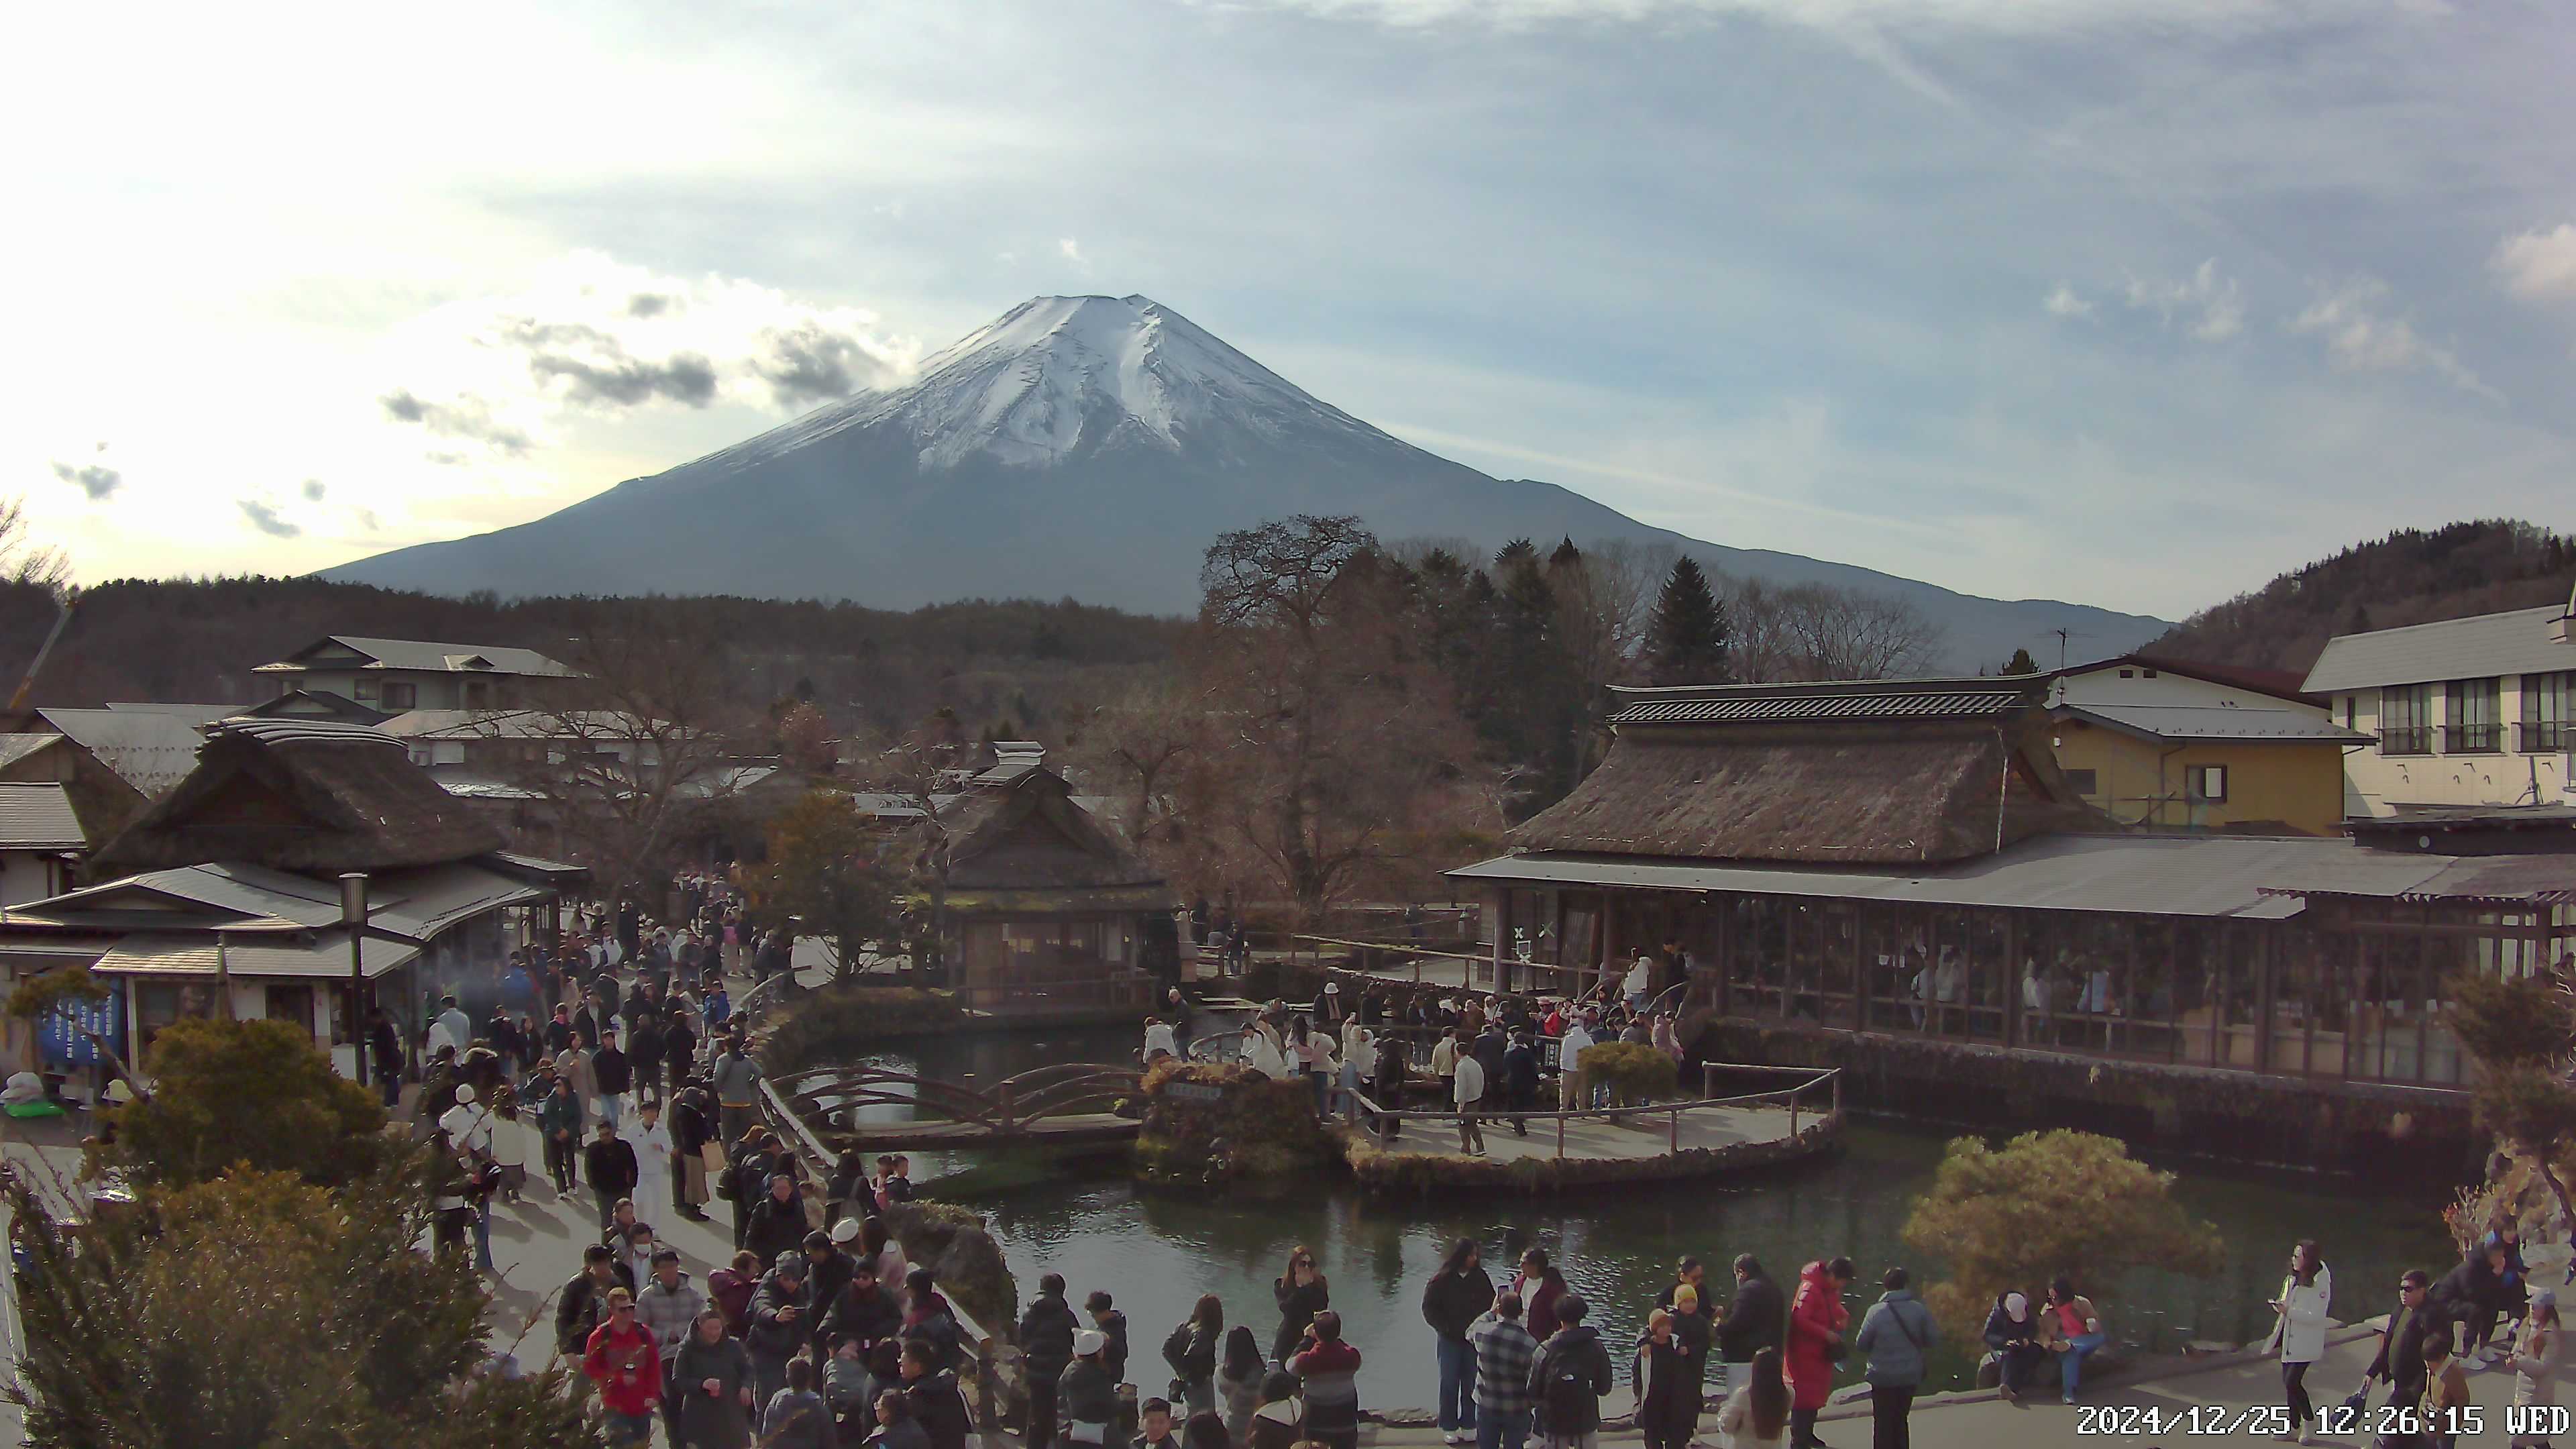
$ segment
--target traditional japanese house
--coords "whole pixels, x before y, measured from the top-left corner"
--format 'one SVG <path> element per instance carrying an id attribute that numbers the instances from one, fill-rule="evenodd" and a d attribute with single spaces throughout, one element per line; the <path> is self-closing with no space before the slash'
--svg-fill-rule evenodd
<path id="1" fill-rule="evenodd" d="M 140 1057 L 157 1030 L 182 1016 L 226 1013 L 291 1021 L 328 1048 L 343 1071 L 352 1071 L 352 980 L 366 983 L 358 1006 L 385 1008 L 410 1038 L 425 1021 L 426 999 L 436 990 L 493 977 L 510 949 L 533 931 L 550 929 L 559 889 L 580 875 L 570 868 L 500 852 L 501 837 L 409 760 L 400 742 L 368 728 L 302 720 L 232 719 L 213 725 L 193 770 L 94 857 L 88 874 L 100 883 L 0 912 L 0 970 L 12 977 L 80 964 L 116 987 L 110 1036 L 129 1059 Z M 366 915 L 354 920 L 345 909 L 342 877 L 366 876 Z M 37 1044 L 15 1032 L 1 1047 L 18 1070 Z"/>
<path id="2" fill-rule="evenodd" d="M 2576 855 L 2474 856 L 2375 849 L 2349 839 L 2154 834 L 2121 828 L 2081 803 L 2050 751 L 2045 678 L 1621 690 L 1610 755 L 1570 796 L 1511 832 L 1512 853 L 1452 873 L 1486 889 L 1497 978 L 1520 987 L 1589 987 L 1643 949 L 1659 958 L 1714 1060 L 1845 1064 L 1859 1091 L 1931 1116 L 1990 1123 L 2061 1122 L 2280 1159 L 2338 1159 L 2385 1137 L 2438 1132 L 2466 1148 L 2466 1062 L 2439 1015 L 2444 982 L 2460 970 L 2525 972 L 2564 961 L 2576 934 Z"/>
<path id="3" fill-rule="evenodd" d="M 1034 755 L 1024 753 L 976 776 L 960 792 L 938 799 L 936 822 L 915 824 L 932 878 L 945 877 L 936 896 L 939 928 L 953 983 L 968 1008 L 1004 1014 L 1140 1010 L 1151 1001 L 1155 976 L 1174 970 L 1172 922 L 1177 900 L 1157 870 L 1072 795 L 1066 781 Z"/>

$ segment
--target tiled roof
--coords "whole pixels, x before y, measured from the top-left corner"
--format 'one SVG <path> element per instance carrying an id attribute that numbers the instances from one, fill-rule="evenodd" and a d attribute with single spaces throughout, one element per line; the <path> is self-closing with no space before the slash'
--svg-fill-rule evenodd
<path id="1" fill-rule="evenodd" d="M 0 734 L 0 768 L 4 768 L 64 739 L 61 734 L 49 732 Z"/>
<path id="2" fill-rule="evenodd" d="M 1891 681 L 1868 685 L 1712 687 L 1682 690 L 1620 690 L 1621 706 L 1610 718 L 1612 724 L 1678 724 L 1832 720 L 1840 721 L 1958 719 L 1984 718 L 2008 713 L 2034 698 L 2030 685 L 1999 685 L 1991 681 Z"/>
<path id="3" fill-rule="evenodd" d="M 492 646 L 351 636 L 331 636 L 288 659 L 260 666 L 253 672 L 301 672 L 313 667 L 300 657 L 331 642 L 368 657 L 373 667 L 391 670 L 555 677 L 576 677 L 578 672 L 534 650 Z M 327 662 L 321 668 L 347 667 Z"/>
<path id="4" fill-rule="evenodd" d="M 2368 743 L 2371 736 L 2342 728 L 2312 710 L 2109 703 L 2058 706 L 2052 716 L 2083 719 L 2127 732 L 2164 740 L 2235 740 L 2246 741 Z"/>
<path id="5" fill-rule="evenodd" d="M 90 969 L 104 975 L 173 975 L 215 977 L 219 972 L 251 978 L 347 979 L 352 968 L 346 933 L 331 932 L 305 936 L 222 937 L 221 948 L 212 934 L 169 935 L 138 933 L 121 938 Z M 369 980 L 379 977 L 420 956 L 420 946 L 371 936 L 360 947 L 363 970 Z"/>
<path id="6" fill-rule="evenodd" d="M 45 723 L 87 752 L 149 800 L 175 787 L 193 768 L 201 742 L 198 731 L 181 718 L 165 713 L 124 710 L 44 708 L 36 712 Z"/>

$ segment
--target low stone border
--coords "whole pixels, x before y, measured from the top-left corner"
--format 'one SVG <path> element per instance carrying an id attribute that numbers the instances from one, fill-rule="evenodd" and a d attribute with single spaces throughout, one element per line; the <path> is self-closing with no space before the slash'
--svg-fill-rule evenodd
<path id="1" fill-rule="evenodd" d="M 1369 1131 L 1340 1127 L 1333 1129 L 1356 1180 L 1370 1191 L 1445 1190 L 1536 1192 L 1576 1187 L 1676 1180 L 1777 1165 L 1834 1149 L 1840 1142 L 1840 1125 L 1825 1116 L 1790 1137 L 1711 1148 L 1689 1148 L 1645 1158 L 1529 1158 L 1507 1161 L 1469 1156 L 1452 1151 L 1386 1151 Z M 1438 1129 L 1442 1123 L 1410 1122 L 1408 1127 Z"/>
<path id="2" fill-rule="evenodd" d="M 2107 1376 L 2101 1382 L 2123 1386 L 2152 1383 L 2271 1360 L 2275 1356 L 2267 1349 L 2248 1348 L 2220 1354 L 2139 1360 L 2138 1367 Z M 1867 1417 L 1871 1412 L 1866 1383 L 1839 1388 L 1819 1420 L 1834 1420 Z M 1957 1390 L 1915 1399 L 1916 1410 L 2002 1401 L 2000 1389 Z M 2381 1331 L 2376 1321 L 2329 1331 L 2325 1345 L 2331 1348 L 2374 1336 Z M 2097 1382 L 2088 1374 L 2086 1384 Z"/>

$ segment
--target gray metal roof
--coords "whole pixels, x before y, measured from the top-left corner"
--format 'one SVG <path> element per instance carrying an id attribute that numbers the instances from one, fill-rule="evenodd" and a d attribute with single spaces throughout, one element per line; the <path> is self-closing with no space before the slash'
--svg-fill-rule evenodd
<path id="1" fill-rule="evenodd" d="M 61 734 L 49 732 L 0 734 L 0 768 L 5 768 L 63 739 Z"/>
<path id="2" fill-rule="evenodd" d="M 288 659 L 258 666 L 254 672 L 302 672 L 312 667 L 301 656 L 332 642 L 365 656 L 373 663 L 361 666 L 391 670 L 558 677 L 577 677 L 577 671 L 531 649 L 352 636 L 329 636 Z M 321 668 L 346 667 L 326 661 Z"/>
<path id="3" fill-rule="evenodd" d="M 1611 886 L 1680 891 L 1725 891 L 1943 906 L 2002 907 L 2197 917 L 2285 919 L 2304 908 L 2288 892 L 2311 891 L 2394 897 L 2420 889 L 2456 865 L 2456 857 L 2367 850 L 2341 839 L 2209 836 L 2057 835 L 2034 838 L 1992 855 L 1932 871 L 1843 870 L 1650 858 L 1539 854 L 1500 857 L 1447 873 L 1454 878 L 1540 886 Z"/>
<path id="4" fill-rule="evenodd" d="M 2547 606 L 2336 637 L 2328 643 L 2303 685 L 2309 693 L 2347 692 L 2385 686 L 2576 670 L 2576 644 L 2552 640 L 2550 623 L 2569 614 L 2565 606 Z"/>
<path id="5" fill-rule="evenodd" d="M 63 850 L 85 848 L 87 841 L 71 805 L 66 787 L 59 783 L 0 783 L 0 849 Z"/>
<path id="6" fill-rule="evenodd" d="M 336 925 L 341 919 L 338 882 L 234 863 L 213 863 L 138 874 L 20 907 L 28 915 L 57 921 L 134 912 L 117 904 L 117 898 L 142 892 L 188 903 L 227 919 L 223 928 L 316 928 Z M 377 929 L 424 941 L 466 920 L 501 908 L 541 900 L 550 893 L 477 866 L 461 863 L 379 874 L 370 884 L 369 923 Z M 164 909 L 172 929 L 212 929 L 216 921 Z"/>
<path id="7" fill-rule="evenodd" d="M 2082 705 L 2061 705 L 2052 710 L 2052 717 L 2073 717 L 2158 740 L 2219 740 L 2368 744 L 2373 736 L 2342 728 L 2313 710 L 2203 706 L 2094 703 Z"/>
<path id="8" fill-rule="evenodd" d="M 126 713 L 159 713 L 179 719 L 193 728 L 202 729 L 213 722 L 245 711 L 249 706 L 233 704 L 110 701 L 104 706 L 108 711 Z"/>
<path id="9" fill-rule="evenodd" d="M 257 937 L 222 936 L 220 950 L 214 934 L 169 935 L 137 932 L 120 940 L 103 954 L 90 969 L 104 975 L 197 976 L 212 978 L 221 973 L 247 978 L 347 979 L 352 969 L 347 933 Z M 419 957 L 419 945 L 370 936 L 360 943 L 360 963 L 367 978 L 375 979 Z"/>
<path id="10" fill-rule="evenodd" d="M 1831 692 L 1770 693 L 1691 699 L 1639 699 L 1625 705 L 1610 717 L 1613 724 L 1736 723 L 1775 721 L 1980 718 L 2003 714 L 2027 702 L 2030 692 L 2024 689 L 1894 687 L 1880 692 Z"/>
<path id="11" fill-rule="evenodd" d="M 182 719 L 162 712 L 46 708 L 36 712 L 47 725 L 96 758 L 100 763 L 147 798 L 156 798 L 178 784 L 192 770 L 201 741 L 198 731 Z"/>

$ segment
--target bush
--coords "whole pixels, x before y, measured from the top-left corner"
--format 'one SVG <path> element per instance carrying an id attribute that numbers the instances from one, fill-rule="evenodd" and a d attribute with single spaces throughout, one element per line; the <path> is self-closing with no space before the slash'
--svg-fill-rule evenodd
<path id="1" fill-rule="evenodd" d="M 930 1268 L 945 1295 L 990 1332 L 1006 1335 L 1017 1321 L 1018 1299 L 1015 1281 L 1002 1252 L 977 1214 L 960 1206 L 923 1199 L 896 1205 L 888 1215 L 888 1224 L 910 1263 Z"/>
<path id="2" fill-rule="evenodd" d="M 547 1449 L 600 1443 L 558 1369 L 513 1382 L 485 1376 L 487 1297 L 462 1256 L 427 1257 L 414 1246 L 426 1227 L 426 1195 L 410 1170 L 392 1168 L 340 1194 L 303 1182 L 291 1173 L 238 1173 L 179 1189 L 149 1193 L 140 1214 L 76 1228 L 58 1225 L 15 1170 L 0 1185 L 27 1268 L 19 1278 L 26 1351 L 2 1395 L 25 1410 L 25 1442 L 40 1449 L 178 1449 L 182 1446 L 372 1444 L 418 1449 Z"/>
<path id="3" fill-rule="evenodd" d="M 1160 1058 L 1143 1076 L 1141 1088 L 1145 1109 L 1139 1144 L 1139 1165 L 1173 1180 L 1204 1180 L 1209 1169 L 1263 1175 L 1295 1170 L 1321 1159 L 1329 1147 L 1314 1114 L 1311 1092 L 1301 1080 L 1275 1080 L 1245 1066 Z M 1166 1091 L 1177 1082 L 1217 1090 L 1217 1102 L 1184 1101 Z"/>
<path id="4" fill-rule="evenodd" d="M 1579 1064 L 1591 1081 L 1608 1086 L 1617 1104 L 1636 1105 L 1678 1096 L 1678 1064 L 1667 1054 L 1645 1043 L 1613 1042 L 1594 1045 L 1580 1053 Z"/>
<path id="5" fill-rule="evenodd" d="M 383 1110 L 372 1092 L 339 1076 L 308 1034 L 282 1021 L 189 1019 L 165 1027 L 155 1041 L 146 1065 L 155 1085 L 149 1095 L 111 1113 L 117 1137 L 109 1159 L 126 1166 L 140 1184 L 175 1186 L 207 1182 L 240 1165 L 261 1172 L 290 1172 L 315 1185 L 336 1186 L 355 1182 L 384 1166 L 389 1150 Z"/>
<path id="6" fill-rule="evenodd" d="M 834 984 L 803 994 L 777 1016 L 762 1038 L 759 1054 L 765 1070 L 774 1078 L 839 1059 L 875 1043 L 896 1037 L 925 1035 L 956 1029 L 964 1017 L 950 994 L 917 989 Z"/>
<path id="7" fill-rule="evenodd" d="M 1918 1201 L 1902 1235 L 1908 1244 L 1948 1262 L 1951 1279 L 1932 1286 L 1924 1296 L 1947 1332 L 1973 1343 L 1996 1296 L 2010 1288 L 2036 1293 L 2058 1273 L 2081 1273 L 2080 1290 L 2095 1298 L 2132 1268 L 2151 1267 L 2203 1278 L 2219 1270 L 2224 1246 L 2214 1225 L 2189 1219 L 2169 1195 L 2175 1177 L 2130 1159 L 2123 1144 L 2105 1136 L 2061 1130 L 2017 1136 L 1999 1150 L 1974 1137 L 1954 1139 L 1928 1193 Z"/>

